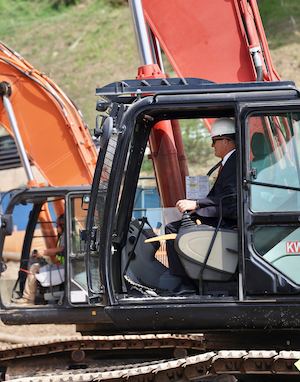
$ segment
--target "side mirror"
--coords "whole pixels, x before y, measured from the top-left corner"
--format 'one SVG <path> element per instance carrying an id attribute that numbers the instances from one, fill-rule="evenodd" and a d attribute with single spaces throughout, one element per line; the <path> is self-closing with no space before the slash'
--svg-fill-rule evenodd
<path id="1" fill-rule="evenodd" d="M 96 227 L 93 227 L 90 233 L 90 249 L 94 251 L 97 250 L 97 233 L 98 231 Z M 88 239 L 88 230 L 80 230 L 80 239 L 81 243 L 86 243 Z"/>
<path id="2" fill-rule="evenodd" d="M 11 235 L 13 231 L 13 219 L 11 214 L 0 214 L 0 228 L 4 233 L 6 235 Z"/>
<path id="3" fill-rule="evenodd" d="M 111 117 L 106 117 L 106 118 L 102 120 L 102 124 L 100 128 L 99 129 L 99 133 L 98 131 L 99 137 L 100 149 L 103 149 L 106 145 L 112 133 L 113 127 L 113 118 Z"/>
<path id="4" fill-rule="evenodd" d="M 82 210 L 88 210 L 88 208 L 90 200 L 90 195 L 86 194 L 82 196 L 81 202 L 81 206 Z"/>

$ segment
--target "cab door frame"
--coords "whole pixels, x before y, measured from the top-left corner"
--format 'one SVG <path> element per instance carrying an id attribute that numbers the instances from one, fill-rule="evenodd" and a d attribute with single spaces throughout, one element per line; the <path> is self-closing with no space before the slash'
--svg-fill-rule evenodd
<path id="1" fill-rule="evenodd" d="M 66 225 L 66 246 L 67 250 L 66 255 L 66 274 L 68 275 L 67 280 L 65 287 L 66 293 L 66 298 L 70 306 L 75 307 L 90 305 L 87 298 L 86 302 L 76 302 L 72 301 L 72 289 L 71 282 L 72 284 L 71 275 L 73 274 L 72 269 L 72 260 L 75 260 L 76 255 L 73 251 L 74 237 L 72 215 L 73 210 L 72 201 L 77 197 L 82 199 L 85 195 L 90 195 L 90 189 L 81 190 L 69 192 L 66 196 Z M 85 259 L 86 255 L 84 249 L 84 241 L 81 240 L 81 237 L 77 237 L 78 243 L 83 252 L 82 255 L 82 259 L 86 265 Z M 86 284 L 86 294 L 88 298 L 88 287 Z M 85 268 L 85 274 L 86 272 L 86 266 Z"/>
<path id="2" fill-rule="evenodd" d="M 294 283 L 260 256 L 254 253 L 251 237 L 251 227 L 255 224 L 262 224 L 266 222 L 293 224 L 299 223 L 300 214 L 288 212 L 275 212 L 270 214 L 270 212 L 252 212 L 250 206 L 250 185 L 256 183 L 251 180 L 249 157 L 250 159 L 250 153 L 249 149 L 247 119 L 251 114 L 268 113 L 300 112 L 300 100 L 280 101 L 240 102 L 238 105 L 238 110 L 240 130 L 241 147 L 244 154 L 241 158 L 241 166 L 242 172 L 241 176 L 242 182 L 242 194 L 241 203 L 242 221 L 243 223 L 241 228 L 242 236 L 244 258 L 240 265 L 241 267 L 242 286 L 241 290 L 243 300 L 263 299 L 266 300 L 280 297 L 281 292 L 284 299 L 284 294 L 295 294 L 300 293 L 300 286 Z M 279 293 L 275 286 L 279 283 L 283 283 L 287 286 Z"/>

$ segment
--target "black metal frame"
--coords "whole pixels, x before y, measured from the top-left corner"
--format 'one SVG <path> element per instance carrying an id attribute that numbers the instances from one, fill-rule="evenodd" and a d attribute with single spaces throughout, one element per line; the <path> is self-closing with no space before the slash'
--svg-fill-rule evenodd
<path id="1" fill-rule="evenodd" d="M 285 224 L 292 225 L 299 224 L 299 211 L 291 212 L 280 212 L 276 213 L 264 212 L 253 212 L 247 204 L 244 204 L 244 214 L 245 218 L 244 225 L 248 227 L 244 234 L 244 254 L 245 262 L 243 271 L 244 285 L 244 298 L 250 299 L 265 296 L 271 298 L 275 295 L 277 299 L 283 298 L 288 295 L 296 297 L 300 292 L 300 286 L 289 280 L 286 276 L 262 259 L 252 248 L 252 228 L 256 225 L 268 225 Z M 286 99 L 279 102 L 273 102 L 268 99 L 264 102 L 260 103 L 251 100 L 247 103 L 241 103 L 240 111 L 240 121 L 245 122 L 249 115 L 254 114 L 264 115 L 266 113 L 281 113 L 295 111 L 299 111 L 300 104 L 299 99 Z M 249 185 L 259 185 L 272 188 L 289 189 L 296 191 L 300 191 L 298 187 L 281 186 L 277 186 L 267 183 L 254 181 L 248 176 L 246 158 L 249 158 L 249 149 L 247 145 L 247 135 L 245 130 L 241 128 L 242 136 L 242 143 L 245 154 L 243 169 L 244 188 L 245 194 L 250 192 Z M 254 282 L 249 283 L 252 274 L 256 274 L 256 278 Z M 263 276 L 266 280 L 258 282 Z M 248 197 L 248 205 L 249 203 L 249 195 Z"/>
<path id="2" fill-rule="evenodd" d="M 282 100 L 292 99 L 293 101 L 298 99 L 298 92 L 290 83 L 287 85 L 275 84 L 248 84 L 244 87 L 237 84 L 233 85 L 235 93 L 231 95 L 232 87 L 228 86 L 223 88 L 225 94 L 222 95 L 220 86 L 216 86 L 214 90 L 218 93 L 215 99 L 205 95 L 206 90 L 202 92 L 201 101 L 201 105 L 208 105 L 212 108 L 216 103 L 226 105 L 232 109 L 237 106 L 240 100 L 245 105 L 249 102 L 258 105 L 263 103 L 263 100 L 269 101 L 274 100 L 274 107 L 280 104 Z M 127 129 L 130 125 L 132 130 L 137 120 L 141 120 L 144 114 L 155 116 L 153 123 L 159 121 L 159 114 L 166 112 L 164 119 L 169 119 L 168 110 L 172 110 L 172 102 L 179 104 L 180 95 L 185 94 L 185 99 L 181 101 L 187 105 L 190 103 L 191 110 L 195 108 L 195 103 L 200 104 L 200 98 L 197 96 L 200 92 L 193 94 L 189 91 L 185 92 L 175 91 L 168 87 L 169 94 L 157 91 L 157 96 L 153 97 L 146 97 L 137 101 L 129 108 L 124 120 Z M 112 308 L 105 308 L 121 326 L 122 319 L 118 320 L 120 305 L 122 306 L 122 311 L 128 312 L 136 306 L 147 307 L 148 314 L 150 309 L 156 309 L 159 305 L 161 314 L 169 309 L 164 308 L 160 299 L 147 299 L 141 298 L 133 302 L 127 299 L 119 300 L 113 286 L 113 280 L 110 280 L 111 289 L 109 293 L 109 300 Z M 107 98 L 119 102 L 129 102 L 130 100 L 123 96 L 128 90 L 134 92 L 134 87 L 125 87 L 124 93 L 117 94 L 112 92 Z M 121 226 L 118 231 L 114 231 L 114 241 L 118 246 L 122 241 L 118 235 L 123 233 Z M 240 179 L 244 176 L 244 160 L 238 156 L 238 160 L 241 166 Z M 173 313 L 178 315 L 177 306 L 178 303 L 174 297 L 173 303 L 169 300 L 174 310 Z M 196 301 L 187 296 L 186 303 L 190 306 L 195 306 Z M 232 306 L 229 301 L 223 298 L 223 303 L 219 302 L 223 308 Z M 109 231 L 106 236 L 107 242 L 107 248 L 111 246 L 110 235 L 113 231 Z M 241 295 L 241 300 L 233 305 L 238 309 L 242 309 L 242 304 L 243 295 Z M 248 250 L 243 238 L 239 244 L 243 251 Z M 245 184 L 240 184 L 240 189 L 237 195 L 243 195 Z M 261 90 L 265 91 L 260 96 L 259 102 L 256 99 L 256 94 Z M 132 100 L 139 98 L 141 93 L 138 87 L 137 92 L 137 96 L 133 95 Z M 244 148 L 243 138 L 239 137 L 239 144 L 241 148 Z M 150 88 L 145 85 L 145 95 L 151 93 Z M 243 206 L 244 200 L 239 196 L 239 202 L 240 208 Z M 113 212 L 116 205 L 116 201 L 111 200 Z M 104 256 L 111 257 L 110 248 Z M 208 307 L 202 302 L 202 311 Z M 243 265 L 239 270 L 241 276 L 243 273 Z M 122 165 L 116 173 L 117 174 L 122 172 Z M 212 91 L 210 94 L 214 93 L 213 84 L 206 87 L 211 86 Z M 131 124 L 126 124 L 130 115 Z M 176 118 L 177 111 L 172 114 L 172 117 Z M 127 150 L 125 143 L 121 150 Z M 128 218 L 128 213 L 125 209 L 123 212 Z M 112 269 L 108 266 L 106 270 L 108 272 Z M 130 193 L 128 188 L 128 197 L 130 200 Z M 114 226 L 112 220 L 110 230 Z M 244 220 L 243 215 L 238 220 Z M 277 307 L 280 311 L 281 308 L 278 303 Z M 143 315 L 143 320 L 147 317 Z M 122 156 L 127 155 L 123 152 Z"/>

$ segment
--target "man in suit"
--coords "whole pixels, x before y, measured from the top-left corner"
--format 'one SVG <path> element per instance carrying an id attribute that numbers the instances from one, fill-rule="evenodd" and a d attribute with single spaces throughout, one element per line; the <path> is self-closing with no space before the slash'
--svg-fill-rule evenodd
<path id="1" fill-rule="evenodd" d="M 236 171 L 235 128 L 234 121 L 229 118 L 220 118 L 215 121 L 211 130 L 212 145 L 215 156 L 221 159 L 219 163 L 212 170 L 218 169 L 218 176 L 211 190 L 205 198 L 197 200 L 191 200 L 185 199 L 177 201 L 176 206 L 181 213 L 189 210 L 192 220 L 196 221 L 198 219 L 203 224 L 216 227 L 219 221 L 220 215 L 220 201 L 222 204 L 222 218 L 221 227 L 233 228 L 237 223 L 237 205 L 236 198 L 228 195 L 236 194 L 237 190 L 236 185 Z M 170 273 L 174 275 L 182 277 L 184 282 L 188 283 L 185 272 L 182 266 L 174 247 L 174 240 L 167 240 L 167 250 L 169 263 Z M 181 225 L 181 221 L 175 221 L 166 225 L 165 229 L 166 233 L 177 233 Z M 209 171 L 209 176 L 213 171 Z"/>

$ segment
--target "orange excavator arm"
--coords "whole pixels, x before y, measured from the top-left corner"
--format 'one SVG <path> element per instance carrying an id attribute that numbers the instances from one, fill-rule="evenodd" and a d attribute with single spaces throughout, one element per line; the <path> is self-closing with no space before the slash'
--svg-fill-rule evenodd
<path id="1" fill-rule="evenodd" d="M 0 81 L 9 84 L 11 94 L 9 98 L 26 152 L 32 162 L 39 170 L 49 185 L 56 186 L 90 184 L 92 180 L 97 154 L 89 132 L 83 120 L 80 112 L 59 87 L 45 75 L 35 69 L 17 53 L 0 43 Z M 13 132 L 3 101 L 0 105 L 0 117 L 1 125 L 13 136 Z"/>
<path id="2" fill-rule="evenodd" d="M 166 56 L 173 69 L 179 77 L 196 77 L 220 83 L 224 82 L 273 81 L 280 79 L 273 66 L 256 0 L 215 0 L 211 1 L 203 0 L 129 0 L 131 8 L 142 65 L 139 69 L 137 79 L 165 78 L 162 50 Z M 178 199 L 185 197 L 184 192 L 184 184 L 187 173 L 186 160 L 180 130 L 174 125 L 165 121 L 156 125 L 151 133 L 150 140 L 153 161 L 163 205 L 168 206 L 174 205 Z M 168 187 L 173 191 L 171 195 L 167 194 Z M 178 179 L 183 179 L 178 188 Z M 167 170 L 165 164 L 168 159 Z M 166 185 L 165 179 L 170 183 Z"/>
<path id="3" fill-rule="evenodd" d="M 159 42 L 177 75 L 181 77 L 198 77 L 217 82 L 241 82 L 254 81 L 258 79 L 270 81 L 278 80 L 279 77 L 273 66 L 256 0 L 215 0 L 210 2 L 205 0 L 142 0 L 143 9 L 146 21 L 150 28 L 152 34 Z M 262 72 L 259 79 L 255 61 L 260 61 Z"/>

